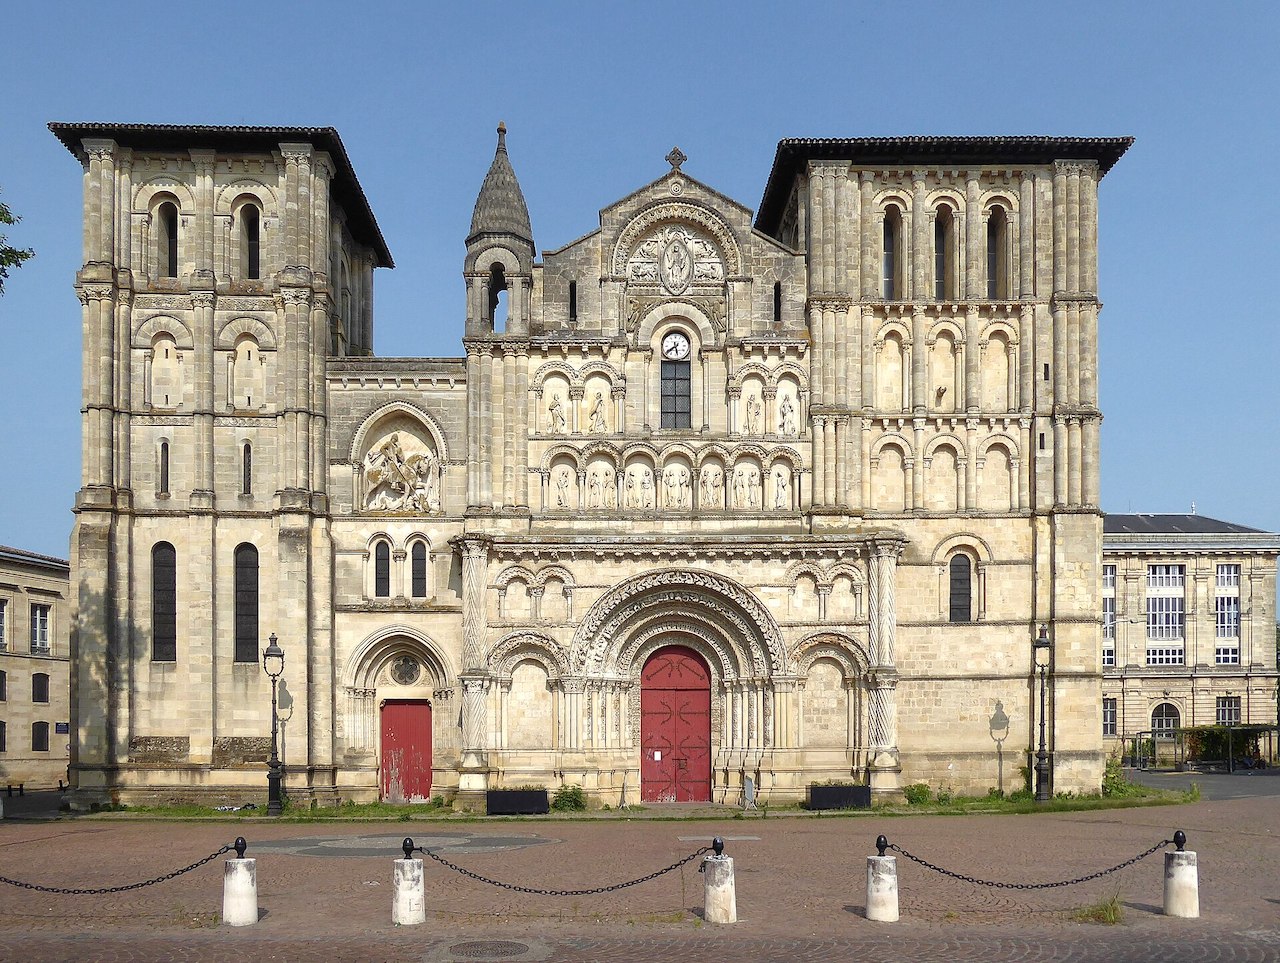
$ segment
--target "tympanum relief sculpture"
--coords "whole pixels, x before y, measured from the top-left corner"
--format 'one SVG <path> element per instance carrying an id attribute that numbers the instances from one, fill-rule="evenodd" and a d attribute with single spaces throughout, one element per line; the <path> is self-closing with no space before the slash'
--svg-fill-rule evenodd
<path id="1" fill-rule="evenodd" d="M 670 224 L 661 228 L 637 246 L 628 264 L 627 277 L 630 282 L 658 285 L 665 293 L 676 296 L 683 294 L 691 288 L 700 285 L 723 283 L 727 274 L 719 251 L 714 243 L 688 227 L 680 224 Z"/>
<path id="2" fill-rule="evenodd" d="M 363 508 L 368 511 L 426 514 L 441 512 L 440 488 L 441 466 L 438 458 L 430 446 L 411 434 L 393 431 L 370 448 L 363 462 L 364 494 Z"/>

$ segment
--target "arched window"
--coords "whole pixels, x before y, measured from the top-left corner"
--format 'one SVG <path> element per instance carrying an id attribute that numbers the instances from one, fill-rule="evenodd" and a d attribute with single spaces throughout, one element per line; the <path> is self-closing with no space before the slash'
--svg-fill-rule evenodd
<path id="1" fill-rule="evenodd" d="M 243 445 L 242 452 L 242 494 L 247 495 L 252 495 L 252 448 L 250 443 L 246 441 Z"/>
<path id="2" fill-rule="evenodd" d="M 156 213 L 156 256 L 160 277 L 174 278 L 178 277 L 178 238 L 179 226 L 177 205 L 167 201 L 159 206 Z"/>
<path id="3" fill-rule="evenodd" d="M 411 595 L 415 598 L 426 598 L 428 594 L 427 576 L 428 566 L 428 555 L 426 543 L 422 541 L 417 541 L 412 545 L 411 556 Z"/>
<path id="4" fill-rule="evenodd" d="M 967 623 L 972 621 L 972 574 L 971 561 L 967 555 L 960 553 L 953 556 L 949 564 L 949 622 L 954 623 Z"/>
<path id="5" fill-rule="evenodd" d="M 509 311 L 508 288 L 503 267 L 500 263 L 496 263 L 491 267 L 489 282 L 489 319 L 492 325 L 492 329 L 496 334 L 505 331 Z"/>
<path id="6" fill-rule="evenodd" d="M 238 663 L 256 663 L 258 656 L 258 630 L 259 600 L 258 577 L 258 551 L 252 544 L 245 543 L 236 547 L 234 555 L 235 581 L 234 646 L 234 661 Z"/>
<path id="7" fill-rule="evenodd" d="M 1008 221 L 1004 208 L 996 206 L 992 208 L 988 218 L 987 229 L 987 299 L 992 300 L 1000 300 L 1009 298 L 1007 275 L 1008 271 L 1007 233 Z"/>
<path id="8" fill-rule="evenodd" d="M 175 339 L 168 332 L 162 332 L 153 339 L 150 366 L 149 395 L 148 400 L 152 407 L 161 408 L 177 408 L 182 404 L 184 392 L 184 378 L 181 359 Z"/>
<path id="9" fill-rule="evenodd" d="M 244 279 L 260 280 L 260 212 L 256 204 L 246 203 L 239 209 L 241 260 L 241 274 Z"/>
<path id="10" fill-rule="evenodd" d="M 49 726 L 48 722 L 33 722 L 31 729 L 31 747 L 33 752 L 49 752 Z"/>
<path id="11" fill-rule="evenodd" d="M 773 290 L 773 320 L 775 325 L 781 325 L 782 305 L 782 287 L 780 282 L 775 282 Z"/>
<path id="12" fill-rule="evenodd" d="M 170 494 L 170 454 L 168 441 L 161 441 L 159 449 L 157 472 L 158 481 L 157 494 Z"/>
<path id="13" fill-rule="evenodd" d="M 936 211 L 934 223 L 934 261 L 935 299 L 939 301 L 953 299 L 955 294 L 953 263 L 953 237 L 954 220 L 951 208 L 942 204 Z"/>
<path id="14" fill-rule="evenodd" d="M 390 545 L 385 541 L 379 541 L 375 547 L 374 595 L 378 598 L 390 598 Z"/>
<path id="15" fill-rule="evenodd" d="M 898 276 L 900 260 L 901 228 L 901 212 L 896 206 L 891 205 L 885 209 L 883 228 L 882 255 L 882 297 L 886 300 L 895 300 L 901 298 L 901 287 Z"/>
<path id="16" fill-rule="evenodd" d="M 577 281 L 569 281 L 568 302 L 569 321 L 571 325 L 576 325 L 578 317 L 577 292 Z"/>
<path id="17" fill-rule="evenodd" d="M 170 543 L 161 542 L 153 546 L 151 581 L 152 660 L 160 662 L 176 662 L 176 551 Z"/>
<path id="18" fill-rule="evenodd" d="M 1171 703 L 1164 702 L 1157 705 L 1153 711 L 1151 719 L 1153 736 L 1159 739 L 1169 739 L 1173 737 L 1175 730 L 1180 727 L 1180 713 L 1176 706 Z"/>
<path id="19" fill-rule="evenodd" d="M 244 334 L 238 338 L 235 344 L 231 361 L 231 403 L 233 408 L 247 410 L 261 407 L 265 398 L 263 358 L 260 347 L 256 339 L 251 334 Z"/>
<path id="20" fill-rule="evenodd" d="M 32 676 L 32 703 L 49 703 L 49 675 L 45 673 L 34 673 Z"/>

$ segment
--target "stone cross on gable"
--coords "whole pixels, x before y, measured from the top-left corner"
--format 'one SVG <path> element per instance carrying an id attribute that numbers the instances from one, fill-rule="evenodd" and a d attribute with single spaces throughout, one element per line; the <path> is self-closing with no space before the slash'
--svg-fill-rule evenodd
<path id="1" fill-rule="evenodd" d="M 666 155 L 665 160 L 671 165 L 674 170 L 679 171 L 683 163 L 688 159 L 678 146 L 674 146 L 670 152 Z"/>

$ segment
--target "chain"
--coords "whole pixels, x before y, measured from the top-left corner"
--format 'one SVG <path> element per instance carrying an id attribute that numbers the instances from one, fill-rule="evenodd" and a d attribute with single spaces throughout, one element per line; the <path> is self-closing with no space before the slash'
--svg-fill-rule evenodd
<path id="1" fill-rule="evenodd" d="M 955 879 L 972 884 L 1000 889 L 1025 890 L 1049 889 L 1079 884 L 1106 876 L 1128 867 L 1150 856 L 1167 845 L 1172 844 L 1174 840 L 1163 840 L 1147 850 L 1129 859 L 1110 868 L 1072 879 L 1045 883 L 1013 883 L 985 880 L 947 870 L 918 857 L 891 843 L 887 848 L 926 868 Z"/>
<path id="2" fill-rule="evenodd" d="M 17 887 L 40 892 L 65 895 L 103 895 L 128 891 L 167 881 L 196 869 L 233 849 L 233 845 L 225 845 L 213 853 L 186 867 L 146 881 L 110 887 L 83 889 L 51 887 L 15 880 L 0 876 L 0 882 Z"/>
<path id="3" fill-rule="evenodd" d="M 543 889 L 517 885 L 488 878 L 461 867 L 422 847 L 415 847 L 416 851 L 423 853 L 433 860 L 454 871 L 475 880 L 512 891 L 528 894 L 547 896 L 586 896 L 616 891 L 646 882 L 682 867 L 699 856 L 712 851 L 712 847 L 703 847 L 669 866 L 639 878 L 624 882 L 582 890 L 565 890 Z"/>

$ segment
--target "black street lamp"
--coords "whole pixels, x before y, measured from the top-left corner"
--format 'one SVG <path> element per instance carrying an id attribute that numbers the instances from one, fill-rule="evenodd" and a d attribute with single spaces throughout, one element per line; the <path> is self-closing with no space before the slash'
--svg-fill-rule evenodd
<path id="1" fill-rule="evenodd" d="M 268 815 L 277 816 L 282 813 L 282 768 L 278 753 L 278 737 L 277 684 L 284 667 L 284 652 L 278 643 L 277 636 L 273 633 L 269 638 L 269 644 L 263 652 L 263 667 L 272 682 L 271 752 L 268 764 Z"/>
<path id="2" fill-rule="evenodd" d="M 1035 799 L 1037 803 L 1049 802 L 1051 798 L 1050 777 L 1050 767 L 1046 745 L 1046 674 L 1051 658 L 1052 644 L 1048 636 L 1047 627 L 1042 624 L 1037 638 L 1033 642 L 1034 662 L 1039 671 L 1040 699 L 1039 728 L 1039 747 L 1034 768 L 1035 774 Z"/>

